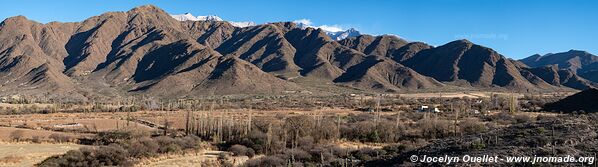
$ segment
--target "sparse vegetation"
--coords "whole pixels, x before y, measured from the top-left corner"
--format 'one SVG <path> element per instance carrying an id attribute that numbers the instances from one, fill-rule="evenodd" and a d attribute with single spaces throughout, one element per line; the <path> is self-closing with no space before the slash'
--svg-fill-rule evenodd
<path id="1" fill-rule="evenodd" d="M 189 151 L 199 149 L 198 141 L 202 140 L 215 145 L 218 149 L 231 152 L 219 154 L 217 162 L 224 166 L 241 163 L 231 161 L 232 157 L 250 157 L 242 166 L 285 166 L 289 165 L 310 166 L 358 166 L 368 164 L 382 164 L 401 157 L 411 152 L 421 150 L 440 141 L 455 140 L 455 147 L 465 151 L 483 151 L 496 148 L 501 138 L 496 132 L 512 127 L 525 130 L 508 131 L 514 141 L 525 143 L 531 146 L 542 147 L 554 142 L 552 138 L 553 130 L 548 127 L 520 128 L 524 125 L 532 125 L 549 121 L 559 123 L 560 118 L 551 115 L 522 112 L 526 105 L 530 105 L 533 97 L 519 99 L 514 108 L 511 97 L 507 94 L 502 96 L 492 95 L 488 98 L 408 98 L 383 96 L 379 98 L 343 97 L 342 100 L 330 98 L 311 98 L 293 99 L 289 97 L 265 98 L 261 100 L 221 99 L 185 100 L 147 105 L 142 105 L 140 109 L 153 108 L 158 111 L 144 111 L 73 113 L 68 114 L 82 116 L 102 116 L 123 120 L 116 123 L 116 127 L 102 128 L 96 123 L 81 124 L 75 119 L 50 128 L 40 123 L 18 122 L 9 122 L 11 126 L 29 129 L 40 128 L 65 132 L 85 132 L 94 134 L 93 138 L 82 138 L 88 144 L 93 144 L 98 146 L 72 151 L 66 154 L 52 157 L 39 164 L 49 166 L 66 166 L 76 164 L 85 164 L 89 166 L 115 165 L 120 166 L 130 166 L 141 160 L 166 154 L 184 154 Z M 35 142 L 48 141 L 60 143 L 69 142 L 78 142 L 74 136 L 57 133 L 47 136 L 24 136 L 22 140 Z M 435 106 L 442 112 L 418 112 L 417 108 L 423 105 Z M 272 107 L 274 111 L 261 111 L 257 105 Z M 108 110 L 100 105 L 95 105 L 97 111 Z M 277 111 L 283 106 L 293 106 L 283 111 Z M 150 127 L 148 129 L 138 129 L 138 125 Z M 55 113 L 41 114 L 51 116 L 61 114 Z M 74 131 L 72 127 L 77 127 L 83 131 Z M 241 108 L 245 106 L 251 106 L 252 110 Z M 535 101 L 532 105 L 542 105 Z M 12 116 L 16 118 L 22 118 L 18 115 Z M 85 155 L 93 158 L 86 159 Z"/>
<path id="2" fill-rule="evenodd" d="M 152 157 L 161 154 L 176 153 L 193 149 L 198 149 L 200 144 L 200 139 L 192 136 L 182 137 L 169 137 L 165 136 L 155 137 L 144 136 L 136 132 L 128 131 L 114 131 L 98 134 L 96 140 L 104 144 L 98 147 L 85 147 L 78 150 L 72 150 L 63 155 L 55 156 L 49 158 L 40 163 L 39 166 L 48 167 L 73 166 L 131 166 L 139 159 Z"/>

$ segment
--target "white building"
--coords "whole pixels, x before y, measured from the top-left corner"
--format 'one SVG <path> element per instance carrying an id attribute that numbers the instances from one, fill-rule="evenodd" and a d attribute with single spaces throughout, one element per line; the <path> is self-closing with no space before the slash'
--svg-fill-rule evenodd
<path id="1" fill-rule="evenodd" d="M 418 111 L 419 112 L 430 112 L 439 113 L 443 111 L 440 110 L 436 107 L 430 107 L 426 105 L 421 105 Z"/>

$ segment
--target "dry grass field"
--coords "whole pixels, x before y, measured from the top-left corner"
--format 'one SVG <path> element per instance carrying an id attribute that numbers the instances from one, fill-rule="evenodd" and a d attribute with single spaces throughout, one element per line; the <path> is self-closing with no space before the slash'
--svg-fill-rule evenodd
<path id="1" fill-rule="evenodd" d="M 40 139 L 47 139 L 50 135 L 55 134 L 60 134 L 69 136 L 84 135 L 86 134 L 77 134 L 61 132 L 57 132 L 45 130 L 35 130 L 18 128 L 10 127 L 0 127 L 0 141 L 11 141 L 11 134 L 16 131 L 22 131 L 23 133 L 22 139 L 31 139 L 35 137 L 40 137 Z M 5 151 L 0 151 L 0 153 L 4 152 Z"/>
<path id="2" fill-rule="evenodd" d="M 32 129 L 61 130 L 59 131 L 77 130 L 80 132 L 94 132 L 114 130 L 127 127 L 135 129 L 148 130 L 153 130 L 153 128 L 134 122 L 126 122 L 127 117 L 126 113 L 54 113 L 52 114 L 34 114 L 12 115 L 0 115 L 0 126 L 11 127 L 20 127 Z"/>
<path id="3" fill-rule="evenodd" d="M 0 143 L 0 167 L 28 167 L 40 162 L 49 157 L 53 155 L 57 155 L 62 154 L 70 150 L 74 150 L 82 147 L 81 145 L 71 144 L 41 144 L 19 143 Z M 4 134 L 1 131 L 0 134 Z"/>

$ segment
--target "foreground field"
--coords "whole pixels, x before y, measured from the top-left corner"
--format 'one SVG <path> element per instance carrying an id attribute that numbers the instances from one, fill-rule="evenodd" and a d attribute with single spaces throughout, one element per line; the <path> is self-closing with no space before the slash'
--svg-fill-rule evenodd
<path id="1" fill-rule="evenodd" d="M 0 167 L 28 167 L 33 165 L 42 161 L 48 157 L 55 155 L 63 154 L 68 151 L 78 149 L 83 146 L 74 144 L 40 144 L 18 143 L 0 143 Z"/>
<path id="2" fill-rule="evenodd" d="M 147 100 L 143 105 L 115 110 L 96 104 L 92 110 L 58 110 L 50 112 L 25 109 L 0 115 L 0 140 L 15 142 L 29 141 L 34 142 L 66 142 L 93 144 L 98 149 L 90 150 L 85 148 L 48 159 L 42 163 L 47 166 L 67 166 L 81 163 L 90 166 L 118 165 L 131 166 L 225 166 L 239 165 L 250 166 L 285 166 L 289 165 L 310 166 L 388 166 L 392 164 L 409 164 L 405 157 L 416 153 L 458 155 L 459 153 L 444 151 L 445 146 L 469 153 L 500 153 L 518 155 L 532 155 L 550 150 L 556 155 L 588 156 L 593 150 L 582 146 L 577 138 L 595 139 L 596 125 L 589 120 L 595 120 L 596 114 L 571 114 L 541 112 L 540 108 L 544 103 L 557 100 L 559 94 L 518 94 L 490 92 L 437 93 L 402 94 L 397 96 L 385 95 L 345 95 L 332 98 L 292 97 L 267 97 L 252 99 L 186 99 L 156 103 Z M 5 162 L 20 162 L 24 158 L 8 157 Z M 501 147 L 517 145 L 519 149 Z M 74 137 L 63 140 L 67 134 Z M 514 149 L 517 152 L 503 152 Z M 424 109 L 428 106 L 436 110 Z M 425 164 L 410 164 L 416 166 Z"/>

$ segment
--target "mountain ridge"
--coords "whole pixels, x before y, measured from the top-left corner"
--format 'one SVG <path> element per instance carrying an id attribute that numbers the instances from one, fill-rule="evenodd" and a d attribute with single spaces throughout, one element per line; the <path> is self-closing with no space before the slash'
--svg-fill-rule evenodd
<path id="1" fill-rule="evenodd" d="M 477 88 L 500 88 L 526 90 L 558 89 L 561 85 L 548 83 L 512 60 L 508 59 L 491 49 L 463 40 L 453 41 L 437 48 L 421 42 L 409 42 L 396 36 L 388 35 L 377 36 L 361 35 L 340 40 L 332 39 L 325 30 L 308 27 L 302 27 L 292 22 L 280 22 L 244 27 L 239 27 L 224 21 L 180 21 L 155 6 L 147 5 L 134 8 L 125 12 L 108 12 L 79 22 L 65 23 L 54 22 L 41 24 L 21 16 L 8 18 L 0 24 L 0 78 L 4 81 L 0 86 L 0 94 L 7 95 L 24 93 L 31 95 L 62 95 L 84 98 L 111 97 L 130 94 L 145 94 L 168 97 L 235 94 L 274 94 L 291 91 L 309 91 L 314 87 L 326 86 L 331 90 L 389 92 L 423 90 L 438 90 L 454 88 L 452 83 L 464 81 Z M 568 78 L 576 79 L 576 75 L 567 74 Z M 314 81 L 306 84 L 300 80 Z"/>

